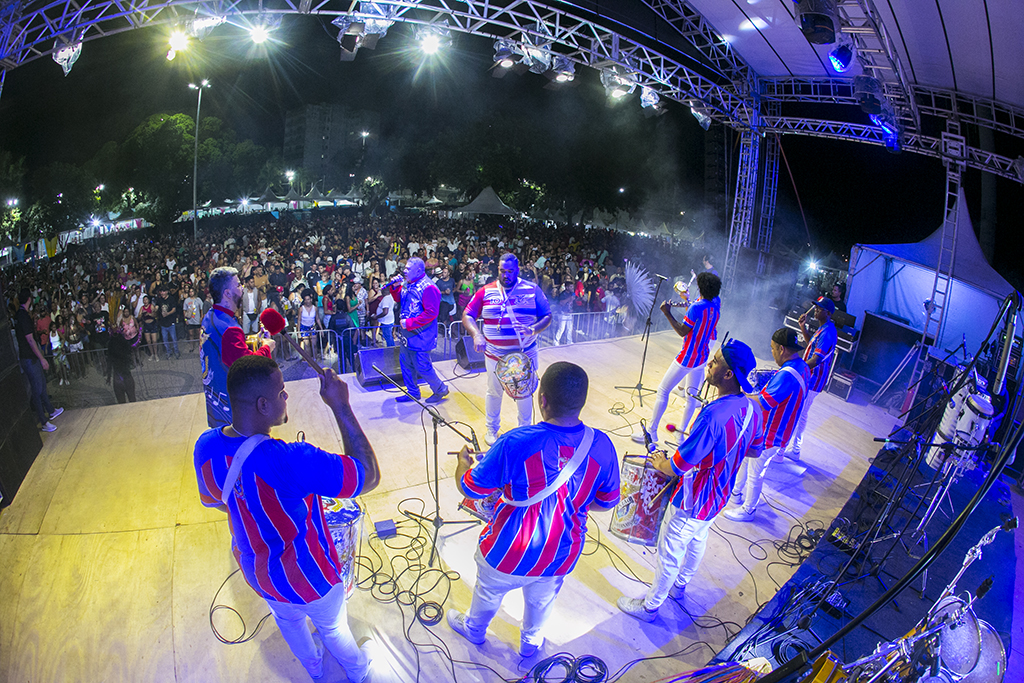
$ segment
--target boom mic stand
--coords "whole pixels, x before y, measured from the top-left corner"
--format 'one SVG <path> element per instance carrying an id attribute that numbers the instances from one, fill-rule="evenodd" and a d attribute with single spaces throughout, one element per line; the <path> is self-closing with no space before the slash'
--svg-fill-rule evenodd
<path id="1" fill-rule="evenodd" d="M 396 382 L 382 370 L 374 364 L 372 368 L 382 376 L 385 380 L 398 389 L 411 400 L 415 402 L 432 417 L 433 429 L 433 448 L 434 488 L 433 495 L 435 503 L 435 509 L 433 515 L 423 515 L 407 511 L 403 513 L 408 517 L 432 524 L 433 530 L 431 553 L 427 566 L 432 567 L 437 552 L 437 541 L 440 529 L 445 525 L 475 525 L 479 523 L 475 520 L 444 520 L 441 516 L 439 500 L 439 464 L 438 441 L 438 426 L 442 425 L 453 431 L 465 441 L 473 446 L 475 452 L 479 452 L 479 445 L 474 431 L 470 428 L 470 436 L 468 437 L 460 431 L 451 423 L 447 421 L 431 406 L 424 403 L 420 398 L 413 396 L 400 384 Z"/>
<path id="2" fill-rule="evenodd" d="M 644 388 L 642 382 L 652 323 L 652 316 L 654 308 L 657 306 L 657 300 L 661 285 L 667 278 L 659 274 L 654 274 L 658 279 L 651 306 L 648 312 L 642 337 L 644 341 L 644 348 L 642 356 L 640 372 L 636 386 L 614 386 L 613 388 L 619 390 L 628 390 L 631 392 L 636 391 L 638 395 L 639 406 L 643 408 L 643 402 L 644 392 L 651 394 L 655 394 L 657 390 Z"/>

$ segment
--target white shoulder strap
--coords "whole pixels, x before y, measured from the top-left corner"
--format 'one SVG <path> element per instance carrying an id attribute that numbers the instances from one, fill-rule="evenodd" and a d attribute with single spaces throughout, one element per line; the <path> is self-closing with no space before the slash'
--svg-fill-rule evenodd
<path id="1" fill-rule="evenodd" d="M 242 466 L 255 447 L 271 437 L 263 434 L 254 434 L 246 439 L 238 449 L 233 457 L 232 462 L 224 482 L 222 489 L 221 501 L 225 506 L 232 493 L 233 488 L 238 478 Z"/>
<path id="2" fill-rule="evenodd" d="M 796 378 L 801 388 L 801 393 L 806 395 L 806 384 L 804 379 L 801 374 L 791 366 L 784 366 L 780 369 L 790 374 Z"/>
<path id="3" fill-rule="evenodd" d="M 572 458 L 560 472 L 558 476 L 552 483 L 536 494 L 525 500 L 512 500 L 504 496 L 501 498 L 504 502 L 515 507 L 527 507 L 547 498 L 554 493 L 569 480 L 582 463 L 591 448 L 594 438 L 594 430 L 586 425 L 582 441 L 576 449 Z"/>

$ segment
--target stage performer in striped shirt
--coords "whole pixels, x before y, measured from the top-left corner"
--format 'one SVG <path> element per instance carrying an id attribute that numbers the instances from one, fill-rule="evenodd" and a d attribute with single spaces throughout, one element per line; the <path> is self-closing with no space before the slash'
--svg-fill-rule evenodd
<path id="1" fill-rule="evenodd" d="M 467 497 L 481 499 L 500 489 L 504 494 L 495 507 L 493 519 L 482 530 L 476 554 L 477 575 L 471 607 L 465 614 L 450 609 L 446 620 L 455 631 L 474 644 L 483 644 L 486 630 L 509 590 L 523 588 L 525 608 L 521 633 L 520 656 L 532 657 L 544 643 L 542 632 L 564 579 L 576 565 L 584 545 L 588 508 L 613 509 L 619 502 L 619 466 L 616 452 L 609 436 L 582 423 L 579 416 L 587 397 L 588 377 L 583 368 L 568 362 L 555 362 L 546 370 L 539 385 L 538 404 L 543 422 L 514 429 L 501 436 L 474 468 L 468 449 L 460 451 L 456 477 L 457 488 Z"/>
<path id="2" fill-rule="evenodd" d="M 791 439 L 784 451 L 785 456 L 796 461 L 800 460 L 804 433 L 810 408 L 815 399 L 824 389 L 832 370 L 835 357 L 837 338 L 837 331 L 831 319 L 835 311 L 835 303 L 829 298 L 822 296 L 815 302 L 813 311 L 819 326 L 812 336 L 806 326 L 806 318 L 809 312 L 802 314 L 798 320 L 806 346 L 803 357 L 811 371 L 811 377 L 808 383 L 808 391 Z"/>
<path id="3" fill-rule="evenodd" d="M 386 285 L 395 300 L 400 302 L 401 320 L 400 354 L 399 359 L 402 376 L 407 392 L 416 399 L 420 398 L 419 378 L 425 378 L 433 394 L 426 399 L 426 403 L 436 403 L 448 396 L 449 388 L 439 377 L 433 367 L 429 352 L 437 346 L 438 332 L 438 316 L 441 294 L 434 282 L 425 275 L 425 265 L 422 259 L 415 257 L 408 259 L 403 276 L 396 276 Z M 395 399 L 400 403 L 413 401 L 403 393 Z"/>
<path id="4" fill-rule="evenodd" d="M 747 345 L 732 338 L 722 346 L 705 366 L 705 380 L 718 390 L 718 397 L 700 412 L 689 435 L 671 458 L 666 458 L 663 451 L 654 451 L 650 464 L 666 474 L 679 477 L 659 531 L 655 578 L 644 598 L 621 597 L 616 604 L 622 611 L 642 621 L 654 621 L 660 607 L 668 597 L 681 599 L 687 584 L 695 574 L 705 552 L 709 530 L 716 516 L 725 508 L 739 467 L 746 458 L 756 458 L 763 447 L 762 419 L 761 410 L 742 393 L 752 391 L 746 375 L 757 366 L 754 355 Z"/>
<path id="5" fill-rule="evenodd" d="M 795 330 L 783 327 L 774 332 L 771 342 L 772 357 L 781 368 L 759 394 L 748 394 L 762 408 L 762 422 L 764 426 L 764 448 L 757 460 L 745 460 L 739 471 L 732 497 L 740 506 L 726 511 L 723 516 L 734 521 L 745 522 L 752 520 L 759 501 L 766 471 L 774 456 L 779 453 L 791 437 L 806 395 L 810 374 L 807 364 L 800 356 L 801 348 Z"/>
<path id="6" fill-rule="evenodd" d="M 654 445 L 659 441 L 658 428 L 668 404 L 670 392 L 679 384 L 683 389 L 686 404 L 680 426 L 685 432 L 700 403 L 696 395 L 704 376 L 703 369 L 710 355 L 709 346 L 711 341 L 717 338 L 716 328 L 720 315 L 720 298 L 721 280 L 713 272 L 703 272 L 697 275 L 697 282 L 700 298 L 689 307 L 682 321 L 676 321 L 671 312 L 672 306 L 667 302 L 663 302 L 660 308 L 677 334 L 683 338 L 683 344 L 679 353 L 664 375 L 657 391 L 650 421 L 647 425 L 647 432 Z M 640 428 L 631 436 L 635 443 L 645 443 L 644 428 Z"/>
<path id="7" fill-rule="evenodd" d="M 540 287 L 533 283 L 519 278 L 519 261 L 512 253 L 504 253 L 499 260 L 497 280 L 478 290 L 467 306 L 462 319 L 463 325 L 472 337 L 476 351 L 484 351 L 487 380 L 487 389 L 485 401 L 486 425 L 485 441 L 489 445 L 495 444 L 500 430 L 500 410 L 504 391 L 496 373 L 499 359 L 514 352 L 524 352 L 531 362 L 535 373 L 539 373 L 537 350 L 538 335 L 551 323 L 552 317 L 549 302 Z M 517 399 L 518 426 L 531 425 L 533 416 L 533 396 Z"/>
<path id="8" fill-rule="evenodd" d="M 253 355 L 238 359 L 228 372 L 227 387 L 233 409 L 233 424 L 206 431 L 195 444 L 194 461 L 202 504 L 228 512 L 234 555 L 247 583 L 267 602 L 286 642 L 313 679 L 323 676 L 323 648 L 315 645 L 305 621 L 308 616 L 316 627 L 323 644 L 344 667 L 350 681 L 364 681 L 370 665 L 366 653 L 357 646 L 347 623 L 345 587 L 340 574 L 341 564 L 324 519 L 320 496 L 348 499 L 373 490 L 380 483 L 377 459 L 349 404 L 348 387 L 330 368 L 320 378 L 320 396 L 335 415 L 346 455 L 331 454 L 303 441 L 291 443 L 269 437 L 271 428 L 287 423 L 287 395 L 280 369 L 272 359 Z"/>

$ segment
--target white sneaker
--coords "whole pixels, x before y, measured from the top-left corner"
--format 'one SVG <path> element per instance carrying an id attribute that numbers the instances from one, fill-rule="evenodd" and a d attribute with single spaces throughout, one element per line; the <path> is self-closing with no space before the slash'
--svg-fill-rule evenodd
<path id="1" fill-rule="evenodd" d="M 737 522 L 748 522 L 753 520 L 754 516 L 754 511 L 741 507 L 726 510 L 723 514 L 728 519 Z"/>
<path id="2" fill-rule="evenodd" d="M 647 610 L 644 604 L 644 598 L 630 598 L 623 596 L 617 600 L 617 607 L 623 612 L 641 621 L 648 622 L 652 622 L 657 618 L 658 610 Z"/>
<path id="3" fill-rule="evenodd" d="M 64 412 L 64 408 L 60 407 L 59 408 L 55 408 L 53 412 L 49 415 L 49 419 L 51 420 L 59 416 Z"/>
<path id="4" fill-rule="evenodd" d="M 639 429 L 631 435 L 631 440 L 636 443 L 641 444 L 645 443 L 645 429 Z"/>
<path id="5" fill-rule="evenodd" d="M 41 427 L 41 431 L 46 432 L 52 432 L 56 431 L 57 427 L 55 425 L 48 421 Z"/>
<path id="6" fill-rule="evenodd" d="M 498 437 L 498 432 L 493 432 L 488 429 L 485 435 L 485 443 L 489 446 L 493 445 L 497 441 Z"/>

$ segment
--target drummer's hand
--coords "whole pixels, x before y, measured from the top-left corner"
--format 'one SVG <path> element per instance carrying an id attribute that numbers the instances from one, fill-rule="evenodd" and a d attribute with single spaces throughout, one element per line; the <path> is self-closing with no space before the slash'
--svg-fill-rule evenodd
<path id="1" fill-rule="evenodd" d="M 666 452 L 658 450 L 651 453 L 651 465 L 660 471 L 671 476 L 675 476 L 676 474 L 668 457 Z"/>
<path id="2" fill-rule="evenodd" d="M 798 318 L 798 321 L 800 325 L 804 325 L 806 321 L 806 318 L 807 314 L 805 313 Z"/>
<path id="3" fill-rule="evenodd" d="M 663 301 L 660 306 L 660 309 L 663 313 L 668 314 L 670 313 L 672 306 L 668 301 Z"/>
<path id="4" fill-rule="evenodd" d="M 457 455 L 459 468 L 472 469 L 474 462 L 472 455 L 473 452 L 468 445 L 464 445 Z"/>
<path id="5" fill-rule="evenodd" d="M 347 407 L 349 404 L 349 389 L 347 384 L 338 376 L 334 370 L 327 367 L 320 376 L 320 395 L 325 404 L 334 409 Z"/>
<path id="6" fill-rule="evenodd" d="M 479 352 L 483 352 L 486 346 L 486 341 L 483 334 L 478 334 L 473 336 L 474 349 Z"/>
<path id="7" fill-rule="evenodd" d="M 691 278 L 696 278 L 696 274 L 694 270 L 692 268 L 691 270 Z"/>

